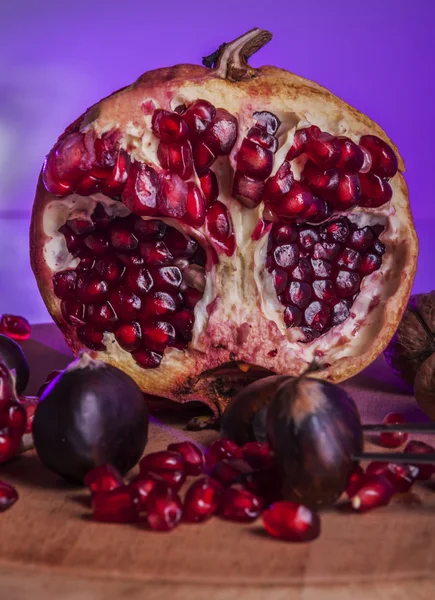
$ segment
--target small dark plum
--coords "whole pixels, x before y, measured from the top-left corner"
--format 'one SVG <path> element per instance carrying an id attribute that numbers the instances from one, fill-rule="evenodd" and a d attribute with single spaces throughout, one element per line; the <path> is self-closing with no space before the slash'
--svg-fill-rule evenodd
<path id="1" fill-rule="evenodd" d="M 60 475 L 72 484 L 82 484 L 87 473 L 97 467 L 110 463 L 123 475 L 137 463 L 142 455 L 147 441 L 148 431 L 148 412 L 143 394 L 135 382 L 124 372 L 110 365 L 92 358 L 84 352 L 77 360 L 72 363 L 47 386 L 42 395 L 34 416 L 33 429 L 35 448 L 41 460 L 47 468 Z"/>
<path id="2" fill-rule="evenodd" d="M 22 349 L 14 340 L 4 335 L 0 335 L 0 359 L 12 373 L 15 378 L 15 386 L 17 394 L 21 394 L 25 389 L 28 383 L 29 377 L 29 365 Z"/>

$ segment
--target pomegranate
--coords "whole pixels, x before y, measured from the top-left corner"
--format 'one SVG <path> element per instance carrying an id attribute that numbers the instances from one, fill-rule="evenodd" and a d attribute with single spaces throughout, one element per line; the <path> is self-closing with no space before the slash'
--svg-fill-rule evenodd
<path id="1" fill-rule="evenodd" d="M 181 65 L 145 73 L 134 83 L 97 103 L 65 130 L 46 157 L 37 189 L 31 227 L 31 260 L 40 291 L 49 310 L 75 354 L 85 347 L 96 357 L 125 370 L 147 393 L 181 402 L 201 399 L 218 415 L 245 379 L 268 374 L 299 375 L 315 357 L 323 364 L 318 376 L 338 383 L 363 369 L 381 353 L 396 329 L 408 299 L 416 267 L 417 244 L 403 175 L 404 165 L 396 147 L 377 124 L 317 84 L 275 67 L 251 68 L 245 60 L 272 38 L 268 31 L 253 29 L 205 60 L 206 66 Z"/>

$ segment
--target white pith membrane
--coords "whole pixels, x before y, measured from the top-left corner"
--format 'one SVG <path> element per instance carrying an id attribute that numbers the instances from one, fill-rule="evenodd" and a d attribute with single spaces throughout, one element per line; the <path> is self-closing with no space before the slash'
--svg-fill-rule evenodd
<path id="1" fill-rule="evenodd" d="M 326 112 L 321 99 L 311 101 L 309 113 L 298 100 L 276 95 L 269 106 L 266 98 L 252 98 L 234 88 L 222 90 L 222 81 L 213 79 L 197 87 L 191 81 L 184 87 L 180 85 L 169 103 L 167 90 L 157 90 L 153 97 L 141 98 L 141 104 L 152 101 L 156 107 L 169 110 L 200 98 L 210 101 L 215 107 L 224 107 L 238 119 L 239 131 L 236 143 L 229 156 L 218 158 L 210 168 L 217 174 L 219 186 L 219 200 L 229 208 L 236 237 L 236 250 L 232 257 L 219 253 L 219 262 L 207 275 L 205 293 L 194 309 L 195 319 L 192 340 L 185 351 L 167 347 L 159 368 L 147 370 L 147 385 L 150 393 L 161 391 L 159 382 L 166 374 L 170 378 L 176 373 L 188 373 L 190 364 L 194 367 L 198 356 L 222 345 L 232 360 L 257 365 L 278 373 L 287 373 L 292 364 L 296 372 L 315 358 L 321 357 L 323 364 L 328 365 L 342 358 L 358 356 L 364 353 L 382 328 L 384 304 L 397 290 L 405 273 L 406 249 L 401 252 L 400 241 L 404 236 L 404 221 L 397 215 L 391 202 L 377 209 L 356 208 L 343 214 L 359 227 L 380 224 L 385 228 L 379 239 L 388 247 L 380 269 L 362 279 L 359 294 L 352 306 L 351 315 L 343 322 L 309 343 L 297 342 L 304 337 L 299 327 L 286 328 L 283 317 L 285 307 L 278 300 L 271 275 L 265 268 L 268 234 L 253 242 L 251 235 L 263 211 L 263 204 L 254 209 L 246 208 L 231 196 L 232 180 L 237 152 L 247 132 L 254 124 L 253 112 L 268 110 L 280 119 L 281 125 L 276 135 L 280 145 L 274 159 L 273 175 L 285 159 L 296 129 L 313 125 L 333 135 L 345 135 L 357 143 L 362 136 L 372 131 L 362 125 L 352 130 L 341 112 Z M 99 194 L 83 197 L 73 194 L 63 198 L 54 200 L 46 207 L 43 219 L 43 228 L 48 240 L 44 248 L 45 261 L 52 272 L 76 267 L 80 260 L 69 255 L 63 235 L 57 231 L 67 220 L 91 215 L 98 203 L 103 204 L 107 213 L 122 217 L 130 213 L 122 203 Z M 128 149 L 132 159 L 159 166 L 156 152 L 159 140 L 151 133 L 151 115 L 142 114 L 142 122 L 130 121 L 125 114 L 117 114 L 118 105 L 112 101 L 104 111 L 104 101 L 95 121 L 91 110 L 86 128 L 94 129 L 98 137 L 115 128 L 123 132 L 121 147 Z M 94 355 L 122 364 L 124 370 L 133 374 L 139 368 L 132 356 L 118 345 L 112 333 L 105 333 L 104 340 L 107 350 Z M 160 220 L 196 239 L 204 246 L 212 243 L 204 225 L 197 230 L 167 217 L 148 217 Z M 304 162 L 300 158 L 290 162 L 295 179 L 299 179 Z M 398 174 L 389 181 L 393 191 L 393 198 L 402 195 Z M 217 351 L 206 363 L 209 370 L 223 363 Z M 200 187 L 196 173 L 192 178 Z M 333 220 L 341 214 L 334 213 Z"/>

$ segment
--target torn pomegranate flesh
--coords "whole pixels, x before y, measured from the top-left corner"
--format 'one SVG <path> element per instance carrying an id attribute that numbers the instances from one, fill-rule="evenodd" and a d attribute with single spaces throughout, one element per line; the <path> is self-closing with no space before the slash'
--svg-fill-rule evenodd
<path id="1" fill-rule="evenodd" d="M 262 517 L 267 532 L 272 536 L 281 539 L 293 542 L 305 542 L 315 540 L 320 534 L 320 519 L 317 513 L 313 512 L 303 505 L 288 501 L 281 501 L 273 504 L 264 512 Z"/>
<path id="2" fill-rule="evenodd" d="M 395 431 L 390 432 L 382 432 L 379 437 L 380 443 L 384 446 L 390 448 L 396 448 L 400 446 L 406 442 L 409 437 L 407 433 Z M 404 416 L 398 413 L 390 413 L 384 418 L 383 423 L 386 424 L 397 424 L 406 423 L 406 420 Z"/>
<path id="3" fill-rule="evenodd" d="M 66 322 L 76 328 L 79 340 L 92 350 L 105 351 L 108 332 L 144 368 L 157 368 L 167 347 L 184 349 L 192 339 L 194 309 L 205 289 L 189 283 L 186 266 L 205 267 L 205 252 L 192 237 L 187 237 L 158 219 L 166 217 L 205 233 L 216 254 L 234 255 L 237 245 L 230 203 L 220 195 L 222 186 L 212 165 L 232 153 L 234 172 L 231 190 L 234 200 L 251 209 L 264 202 L 264 212 L 252 234 L 253 241 L 269 234 L 266 268 L 273 278 L 286 326 L 300 331 L 297 342 L 310 342 L 346 320 L 367 276 L 380 269 L 385 248 L 379 238 L 384 228 L 358 225 L 348 213 L 356 207 L 378 208 L 391 200 L 392 190 L 388 181 L 399 169 L 394 151 L 381 138 L 364 134 L 358 143 L 345 136 L 333 136 L 314 125 L 297 129 L 283 163 L 275 165 L 281 122 L 270 111 L 256 111 L 238 144 L 239 126 L 237 117 L 201 98 L 172 111 L 149 105 L 152 113 L 151 133 L 158 140 L 155 165 L 133 160 L 122 146 L 121 132 L 112 129 L 98 138 L 93 131 L 68 131 L 49 153 L 43 169 L 43 180 L 47 190 L 60 197 L 76 192 L 84 196 L 100 192 L 124 205 L 133 213 L 128 217 L 110 217 L 99 203 L 91 218 L 74 217 L 59 228 L 69 251 L 80 262 L 77 266 L 54 274 L 52 288 L 61 302 L 61 313 Z M 9 334 L 23 338 L 29 334 L 22 324 L 9 325 Z M 294 160 L 302 160 L 302 172 L 296 177 L 292 170 Z M 176 261 L 185 260 L 183 269 Z"/>

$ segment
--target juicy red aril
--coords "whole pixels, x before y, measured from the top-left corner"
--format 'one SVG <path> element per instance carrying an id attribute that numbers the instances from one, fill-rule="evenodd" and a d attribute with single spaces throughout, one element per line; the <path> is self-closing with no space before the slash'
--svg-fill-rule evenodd
<path id="1" fill-rule="evenodd" d="M 262 238 L 265 234 L 269 232 L 271 228 L 271 224 L 266 222 L 263 218 L 260 218 L 257 222 L 257 223 L 251 235 L 251 239 L 255 241 L 257 241 Z"/>
<path id="2" fill-rule="evenodd" d="M 103 303 L 90 304 L 86 306 L 85 313 L 85 321 L 97 329 L 111 332 L 115 331 L 119 325 L 119 322 L 116 314 L 109 302 L 101 302 Z"/>
<path id="3" fill-rule="evenodd" d="M 121 198 L 129 173 L 131 162 L 129 154 L 125 151 L 121 149 L 118 153 L 115 165 L 111 173 L 101 184 L 102 192 L 106 195 L 112 198 L 119 199 Z"/>
<path id="4" fill-rule="evenodd" d="M 161 220 L 148 219 L 136 218 L 133 225 L 133 229 L 135 233 L 141 241 L 150 241 L 159 240 L 163 238 L 165 233 L 167 229 L 167 225 Z"/>
<path id="5" fill-rule="evenodd" d="M 238 170 L 234 174 L 233 188 L 232 192 L 233 196 L 240 200 L 243 204 L 249 208 L 253 208 L 258 205 L 261 201 L 264 188 L 264 183 L 260 180 L 252 178 Z"/>
<path id="6" fill-rule="evenodd" d="M 151 529 L 159 531 L 168 531 L 174 528 L 180 522 L 183 513 L 181 501 L 175 491 L 167 486 L 156 486 L 149 494 L 147 502 L 147 523 Z"/>
<path id="7" fill-rule="evenodd" d="M 63 225 L 59 230 L 60 233 L 62 233 L 65 239 L 65 243 L 68 250 L 72 255 L 76 255 L 76 254 L 80 247 L 82 242 L 80 238 L 74 233 L 72 231 L 67 225 Z"/>
<path id="8" fill-rule="evenodd" d="M 234 253 L 235 247 L 235 240 L 232 222 L 230 214 L 226 206 L 222 202 L 218 201 L 210 206 L 207 211 L 205 224 L 208 232 L 215 245 L 228 256 L 230 256 Z"/>
<path id="9" fill-rule="evenodd" d="M 203 194 L 196 184 L 192 182 L 187 182 L 187 198 L 186 211 L 183 217 L 184 222 L 195 227 L 199 227 L 203 225 L 205 220 L 205 208 L 206 202 Z"/>
<path id="10" fill-rule="evenodd" d="M 133 252 L 126 253 L 118 252 L 116 253 L 116 257 L 126 266 L 141 266 L 145 264 L 144 258 L 140 254 L 137 250 Z"/>
<path id="11" fill-rule="evenodd" d="M 179 258 L 183 257 L 188 258 L 192 257 L 198 249 L 198 243 L 194 239 L 187 237 L 177 230 L 172 227 L 166 234 L 164 239 L 167 246 L 174 257 Z"/>
<path id="12" fill-rule="evenodd" d="M 267 132 L 266 128 L 258 125 L 256 125 L 249 130 L 247 134 L 247 138 L 265 149 L 269 150 L 274 154 L 278 148 L 278 140 L 274 136 Z"/>
<path id="13" fill-rule="evenodd" d="M 71 324 L 76 325 L 84 324 L 85 307 L 84 304 L 77 300 L 66 300 L 61 302 L 61 309 L 62 315 L 67 322 Z"/>
<path id="14" fill-rule="evenodd" d="M 159 186 L 159 180 L 157 174 L 154 169 L 143 163 L 137 162 L 133 162 L 131 166 L 125 186 L 122 193 L 122 201 L 130 211 L 137 215 L 146 216 L 152 216 L 157 214 L 157 193 Z"/>
<path id="15" fill-rule="evenodd" d="M 274 176 L 270 177 L 265 184 L 264 193 L 264 199 L 271 202 L 277 201 L 284 195 L 288 193 L 294 184 L 294 179 L 289 162 L 284 161 Z"/>
<path id="16" fill-rule="evenodd" d="M 182 114 L 182 119 L 187 126 L 188 132 L 188 137 L 191 139 L 195 139 L 201 136 L 209 127 L 216 115 L 216 109 L 211 103 L 205 100 L 199 99 L 190 105 Z"/>
<path id="17" fill-rule="evenodd" d="M 172 324 L 161 321 L 157 321 L 153 323 L 146 323 L 142 324 L 142 336 L 145 346 L 149 349 L 156 352 L 163 352 L 167 346 L 172 344 L 175 340 L 175 330 Z"/>
<path id="18" fill-rule="evenodd" d="M 200 178 L 200 182 L 202 191 L 204 195 L 207 207 L 209 206 L 218 199 L 219 190 L 218 183 L 216 175 L 212 170 L 207 170 Z"/>
<path id="19" fill-rule="evenodd" d="M 360 145 L 367 149 L 371 156 L 372 162 L 371 173 L 383 177 L 391 178 L 397 173 L 398 167 L 398 163 L 397 158 L 392 149 L 388 144 L 378 137 L 373 135 L 365 135 L 360 138 Z"/>
<path id="20" fill-rule="evenodd" d="M 187 205 L 187 185 L 177 174 L 167 173 L 159 175 L 159 188 L 157 196 L 157 208 L 160 214 L 174 218 L 180 218 L 185 214 Z"/>
<path id="21" fill-rule="evenodd" d="M 84 480 L 85 485 L 90 488 L 92 493 L 104 492 L 112 490 L 124 485 L 123 479 L 115 467 L 111 465 L 104 465 L 95 468 L 88 472 Z"/>
<path id="22" fill-rule="evenodd" d="M 65 299 L 72 298 L 75 296 L 77 273 L 72 270 L 68 270 L 64 271 L 58 272 L 53 276 L 53 285 L 54 291 L 57 297 L 61 299 Z"/>
<path id="23" fill-rule="evenodd" d="M 255 520 L 260 516 L 262 508 L 262 500 L 247 490 L 232 488 L 230 487 L 225 491 L 220 509 L 220 515 L 224 518 L 230 520 L 247 523 Z"/>
<path id="24" fill-rule="evenodd" d="M 318 233 L 314 228 L 303 227 L 298 230 L 299 245 L 302 249 L 307 250 L 313 248 L 318 241 L 319 237 Z"/>
<path id="25" fill-rule="evenodd" d="M 421 441 L 414 440 L 410 440 L 404 449 L 404 453 L 426 454 L 435 452 L 435 448 L 428 444 Z M 417 480 L 425 481 L 430 479 L 435 472 L 435 465 L 427 464 L 418 464 L 418 473 L 416 477 Z"/>
<path id="26" fill-rule="evenodd" d="M 218 481 L 226 488 L 237 481 L 238 478 L 243 474 L 252 472 L 252 468 L 247 463 L 242 460 L 236 459 L 238 460 L 221 460 L 216 463 L 211 470 L 210 475 L 212 478 Z"/>
<path id="27" fill-rule="evenodd" d="M 332 213 L 330 206 L 324 199 L 314 196 L 312 203 L 304 215 L 305 220 L 310 223 L 320 223 L 324 221 L 330 217 Z"/>
<path id="28" fill-rule="evenodd" d="M 132 355 L 136 362 L 141 366 L 146 369 L 152 368 L 156 368 L 159 366 L 162 359 L 162 355 L 145 349 L 140 349 L 140 350 L 133 352 Z"/>
<path id="29" fill-rule="evenodd" d="M 172 113 L 162 109 L 158 109 L 154 111 L 152 119 L 152 131 L 159 139 L 165 142 L 178 142 L 183 141 L 187 138 L 188 130 L 187 126 L 179 114 L 172 112 Z"/>
<path id="30" fill-rule="evenodd" d="M 203 137 L 204 141 L 213 153 L 218 156 L 229 154 L 236 140 L 238 131 L 238 126 L 237 119 L 226 110 L 222 108 L 218 108 L 214 118 Z"/>
<path id="31" fill-rule="evenodd" d="M 97 229 L 102 230 L 106 229 L 107 226 L 111 223 L 114 218 L 114 216 L 107 214 L 105 210 L 103 205 L 99 203 L 96 207 L 91 217 Z"/>
<path id="32" fill-rule="evenodd" d="M 147 504 L 149 493 L 157 487 L 166 488 L 166 484 L 160 476 L 155 473 L 150 472 L 145 474 L 140 474 L 133 479 L 127 486 L 133 495 L 137 496 L 139 500 L 139 512 L 147 510 Z"/>
<path id="33" fill-rule="evenodd" d="M 351 297 L 359 290 L 360 282 L 360 278 L 358 274 L 349 271 L 339 270 L 337 274 L 335 281 L 335 285 L 337 290 L 337 293 L 340 298 L 347 298 Z"/>
<path id="34" fill-rule="evenodd" d="M 95 273 L 85 271 L 78 273 L 76 290 L 77 298 L 85 304 L 105 299 L 109 290 L 107 283 L 103 280 Z"/>
<path id="35" fill-rule="evenodd" d="M 75 185 L 75 189 L 78 194 L 84 196 L 88 196 L 95 193 L 99 191 L 102 183 L 91 175 L 86 175 Z"/>
<path id="36" fill-rule="evenodd" d="M 340 183 L 340 174 L 338 169 L 329 169 L 325 171 L 321 170 L 317 166 L 310 162 L 306 166 L 303 172 L 303 179 L 310 189 L 316 193 L 329 200 L 335 197 L 338 188 Z"/>
<path id="37" fill-rule="evenodd" d="M 390 432 L 382 432 L 380 435 L 380 443 L 384 446 L 390 448 L 396 448 L 405 443 L 408 439 L 408 434 L 396 431 Z M 392 412 L 386 415 L 383 421 L 384 424 L 405 424 L 406 420 L 402 414 Z"/>
<path id="38" fill-rule="evenodd" d="M 326 260 L 331 261 L 335 259 L 339 252 L 341 247 L 338 243 L 330 242 L 323 242 L 319 243 L 316 243 L 313 250 L 313 259 L 322 259 Z"/>
<path id="39" fill-rule="evenodd" d="M 350 234 L 350 225 L 348 219 L 338 219 L 331 222 L 324 226 L 324 227 L 321 231 L 321 235 L 328 241 L 333 242 L 345 243 Z"/>
<path id="40" fill-rule="evenodd" d="M 362 257 L 360 266 L 359 270 L 362 275 L 367 275 L 379 269 L 381 265 L 382 261 L 380 256 L 372 253 L 368 253 Z"/>
<path id="41" fill-rule="evenodd" d="M 321 332 L 325 329 L 329 322 L 330 314 L 330 309 L 327 305 L 319 301 L 315 301 L 310 303 L 304 312 L 304 320 L 307 325 L 312 328 L 316 331 Z"/>
<path id="42" fill-rule="evenodd" d="M 271 454 L 269 445 L 264 442 L 248 442 L 241 448 L 243 460 L 247 462 L 253 469 L 270 469 L 273 465 L 273 460 Z"/>
<path id="43" fill-rule="evenodd" d="M 121 136 L 120 132 L 117 130 L 113 130 L 103 134 L 100 138 L 95 139 L 94 145 L 95 155 L 95 163 L 99 167 L 110 171 L 115 164 L 116 148 Z"/>
<path id="44" fill-rule="evenodd" d="M 187 341 L 191 341 L 192 337 L 192 332 L 194 321 L 194 316 L 192 312 L 186 309 L 182 309 L 171 316 L 171 323 L 174 327 L 177 334 L 181 335 L 181 337 Z"/>
<path id="45" fill-rule="evenodd" d="M 347 137 L 337 138 L 340 148 L 340 157 L 337 166 L 348 172 L 355 173 L 359 172 L 364 163 L 364 154 L 360 147 Z"/>
<path id="46" fill-rule="evenodd" d="M 182 274 L 179 268 L 175 266 L 162 266 L 164 267 L 152 268 L 150 270 L 151 281 L 154 282 L 155 287 L 164 292 L 176 293 L 182 282 Z"/>
<path id="47" fill-rule="evenodd" d="M 419 467 L 414 466 L 390 463 L 371 462 L 366 469 L 366 475 L 382 475 L 387 479 L 393 487 L 395 492 L 402 493 L 408 492 L 417 478 L 419 471 Z"/>
<path id="48" fill-rule="evenodd" d="M 160 451 L 148 454 L 143 457 L 139 464 L 141 473 L 146 474 L 151 471 L 169 470 L 180 471 L 184 471 L 184 459 L 180 452 L 167 450 L 165 451 Z"/>
<path id="49" fill-rule="evenodd" d="M 217 481 L 208 477 L 204 477 L 194 482 L 188 490 L 185 497 L 183 512 L 183 519 L 188 522 L 204 522 L 213 516 L 219 509 L 222 499 L 224 491 L 222 485 Z"/>
<path id="50" fill-rule="evenodd" d="M 352 249 L 348 248 L 344 248 L 342 252 L 339 255 L 337 261 L 338 266 L 344 268 L 348 269 L 352 271 L 356 271 L 359 269 L 361 262 L 361 255 L 356 251 Z"/>
<path id="51" fill-rule="evenodd" d="M 375 208 L 379 207 L 387 203 L 392 198 L 392 189 L 388 182 L 376 175 L 371 173 L 359 175 L 362 194 L 362 197 L 359 204 L 364 207 Z"/>
<path id="52" fill-rule="evenodd" d="M 139 248 L 140 246 L 140 252 L 143 258 L 146 265 L 151 266 L 156 266 L 169 264 L 174 258 L 166 245 L 163 241 L 158 241 L 156 242 L 141 242 Z"/>
<path id="53" fill-rule="evenodd" d="M 180 176 L 184 180 L 189 179 L 193 173 L 193 161 L 192 150 L 189 142 L 179 143 L 167 143 L 162 142 L 158 145 L 157 155 L 161 165 L 164 169 L 168 169 Z"/>
<path id="54" fill-rule="evenodd" d="M 298 234 L 297 230 L 295 225 L 291 224 L 274 224 L 271 231 L 271 237 L 273 241 L 277 244 L 281 244 L 290 243 L 296 241 Z"/>
<path id="55" fill-rule="evenodd" d="M 253 113 L 253 117 L 257 124 L 266 129 L 267 133 L 273 136 L 277 131 L 281 123 L 279 119 L 273 113 L 266 111 L 259 111 Z"/>
<path id="56" fill-rule="evenodd" d="M 183 471 L 164 469 L 157 470 L 153 471 L 165 482 L 167 486 L 176 492 L 178 492 L 184 483 L 186 479 L 186 473 Z"/>
<path id="57" fill-rule="evenodd" d="M 367 226 L 360 229 L 353 231 L 348 241 L 348 245 L 352 248 L 361 252 L 365 252 L 371 248 L 375 240 L 375 236 L 373 230 Z"/>
<path id="58" fill-rule="evenodd" d="M 177 453 L 181 455 L 184 461 L 184 469 L 187 475 L 198 475 L 203 471 L 204 457 L 202 451 L 197 446 L 190 442 L 186 441 L 185 442 L 173 443 L 168 446 L 168 450 Z"/>
<path id="59" fill-rule="evenodd" d="M 46 189 L 51 193 L 57 196 L 64 196 L 72 192 L 73 186 L 69 183 L 61 181 L 58 176 L 55 163 L 56 159 L 54 148 L 47 156 L 42 169 L 42 180 Z"/>
<path id="60" fill-rule="evenodd" d="M 31 334 L 31 328 L 29 322 L 24 317 L 10 314 L 2 314 L 0 317 L 0 333 L 18 341 L 25 340 L 29 338 Z"/>
<path id="61" fill-rule="evenodd" d="M 13 506 L 18 499 L 18 494 L 14 487 L 7 483 L 0 480 L 0 512 L 4 512 Z"/>
<path id="62" fill-rule="evenodd" d="M 163 292 L 156 292 L 148 296 L 145 296 L 142 301 L 142 313 L 145 318 L 159 317 L 166 316 L 172 313 L 176 310 L 176 301 L 170 294 Z"/>
<path id="63" fill-rule="evenodd" d="M 297 157 L 304 152 L 308 140 L 316 138 L 320 136 L 321 130 L 316 126 L 311 126 L 307 128 L 303 128 L 296 130 L 294 136 L 293 143 L 286 156 L 286 160 L 292 160 Z"/>
<path id="64" fill-rule="evenodd" d="M 84 271 L 92 269 L 95 264 L 95 257 L 89 249 L 85 248 L 81 248 L 77 254 L 77 257 L 81 259 L 77 267 L 77 271 Z"/>
<path id="65" fill-rule="evenodd" d="M 273 166 L 273 153 L 248 138 L 244 139 L 240 148 L 237 154 L 237 169 L 242 173 L 256 179 L 265 180 L 271 174 Z"/>
<path id="66" fill-rule="evenodd" d="M 307 542 L 316 539 L 320 534 L 321 525 L 319 516 L 303 505 L 288 501 L 282 501 L 273 503 L 263 514 L 263 523 L 268 533 L 272 536 L 281 539 L 293 542 Z"/>
<path id="67" fill-rule="evenodd" d="M 342 300 L 335 303 L 332 308 L 331 321 L 331 325 L 334 326 L 340 324 L 348 318 L 350 314 L 350 304 L 347 300 Z"/>
<path id="68" fill-rule="evenodd" d="M 127 486 L 123 486 L 107 491 L 100 491 L 92 495 L 92 506 L 94 519 L 98 521 L 109 522 L 130 522 L 134 521 L 138 518 L 139 508 L 139 499 L 137 493 Z"/>
<path id="69" fill-rule="evenodd" d="M 308 284 L 301 282 L 291 282 L 288 287 L 285 293 L 285 298 L 292 304 L 300 308 L 305 308 L 308 304 L 311 298 L 312 294 L 312 288 Z"/>
<path id="70" fill-rule="evenodd" d="M 358 512 L 363 512 L 371 510 L 375 508 L 387 505 L 390 501 L 394 492 L 393 488 L 387 479 L 382 476 L 369 476 L 365 475 L 362 480 L 362 484 L 361 485 L 351 499 L 351 504 L 353 509 Z"/>
<path id="71" fill-rule="evenodd" d="M 109 233 L 109 238 L 110 244 L 113 249 L 121 251 L 127 251 L 136 249 L 138 246 L 138 239 L 134 234 L 127 226 L 127 225 L 117 221 L 110 226 Z"/>
<path id="72" fill-rule="evenodd" d="M 284 194 L 275 201 L 270 203 L 270 208 L 274 214 L 284 219 L 294 220 L 304 215 L 309 209 L 313 201 L 313 195 L 307 186 L 301 183 L 295 182 L 291 187 L 290 191 Z"/>
<path id="73" fill-rule="evenodd" d="M 78 338 L 84 345 L 93 350 L 102 351 L 106 349 L 106 348 L 103 342 L 103 338 L 104 334 L 102 332 L 94 330 L 92 326 L 86 325 L 82 325 L 77 330 L 77 334 Z"/>
<path id="74" fill-rule="evenodd" d="M 297 244 L 287 244 L 276 247 L 273 255 L 275 263 L 280 267 L 281 267 L 285 270 L 295 266 L 297 264 L 299 257 L 299 250 Z"/>
<path id="75" fill-rule="evenodd" d="M 225 438 L 221 438 L 212 443 L 205 451 L 205 464 L 210 471 L 218 461 L 226 459 L 235 459 L 242 458 L 241 450 L 235 443 L 230 440 Z"/>
<path id="76" fill-rule="evenodd" d="M 116 330 L 115 335 L 116 340 L 121 347 L 128 352 L 132 352 L 139 349 L 142 341 L 142 334 L 140 326 L 136 321 L 131 323 L 123 324 Z"/>
<path id="77" fill-rule="evenodd" d="M 201 141 L 199 141 L 194 144 L 193 149 L 193 158 L 196 170 L 199 175 L 201 175 L 207 172 L 215 159 L 215 155 L 205 143 Z"/>
<path id="78" fill-rule="evenodd" d="M 55 170 L 59 181 L 71 183 L 75 183 L 81 179 L 91 168 L 95 159 L 95 153 L 93 145 L 91 146 L 87 143 L 90 139 L 90 137 L 79 132 L 75 132 L 66 136 L 60 141 L 56 145 L 54 149 L 55 153 Z"/>
<path id="79" fill-rule="evenodd" d="M 203 293 L 199 291 L 194 288 L 189 288 L 184 292 L 183 293 L 184 301 L 186 305 L 189 309 L 193 310 L 198 302 L 202 299 Z"/>
<path id="80" fill-rule="evenodd" d="M 100 258 L 96 261 L 94 266 L 95 270 L 102 278 L 105 281 L 110 285 L 118 282 L 121 278 L 126 268 L 114 256 L 107 255 Z"/>
<path id="81" fill-rule="evenodd" d="M 120 287 L 121 288 L 113 289 L 109 294 L 108 299 L 120 320 L 131 321 L 138 318 L 142 303 L 140 298 L 126 288 Z"/>
<path id="82" fill-rule="evenodd" d="M 346 493 L 350 499 L 354 496 L 359 488 L 362 484 L 364 479 L 365 474 L 363 468 L 358 464 L 356 464 L 354 470 L 351 475 L 346 489 Z"/>
<path id="83" fill-rule="evenodd" d="M 128 268 L 126 272 L 124 281 L 125 285 L 130 291 L 139 296 L 141 296 L 149 292 L 153 286 L 154 281 L 154 277 L 151 276 L 150 272 L 147 268 L 138 266 L 133 266 Z M 172 268 L 170 267 L 162 267 L 165 268 Z"/>
<path id="84" fill-rule="evenodd" d="M 286 306 L 284 313 L 284 320 L 287 327 L 296 327 L 300 325 L 302 321 L 302 312 L 297 307 L 293 306 Z"/>
<path id="85" fill-rule="evenodd" d="M 87 219 L 81 218 L 75 218 L 66 222 L 66 224 L 75 234 L 79 235 L 92 232 L 95 228 L 95 224 L 91 221 Z"/>
<path id="86" fill-rule="evenodd" d="M 109 245 L 108 241 L 104 233 L 92 233 L 88 235 L 84 238 L 84 245 L 95 255 L 104 255 L 108 251 Z"/>
<path id="87" fill-rule="evenodd" d="M 336 298 L 336 294 L 334 286 L 331 280 L 326 279 L 322 280 L 318 280 L 314 281 L 312 286 L 313 288 L 314 294 L 318 299 L 323 301 L 329 304 L 333 303 Z"/>
<path id="88" fill-rule="evenodd" d="M 305 145 L 305 151 L 312 160 L 320 167 L 326 169 L 337 166 L 340 158 L 340 145 L 338 139 L 327 134 L 322 134 L 315 138 L 312 137 L 308 139 Z"/>
<path id="89" fill-rule="evenodd" d="M 362 195 L 360 180 L 358 174 L 345 173 L 341 173 L 338 187 L 335 193 L 331 196 L 330 201 L 333 206 L 338 210 L 349 210 L 360 203 Z"/>
<path id="90" fill-rule="evenodd" d="M 272 275 L 274 279 L 274 284 L 277 294 L 281 294 L 285 289 L 287 285 L 288 280 L 288 276 L 286 272 L 284 270 L 280 269 L 274 269 L 276 270 L 272 271 Z"/>

